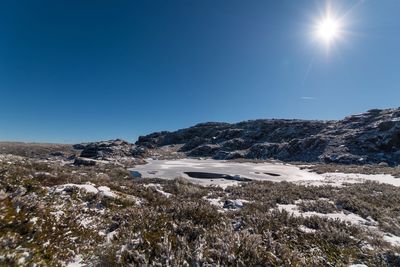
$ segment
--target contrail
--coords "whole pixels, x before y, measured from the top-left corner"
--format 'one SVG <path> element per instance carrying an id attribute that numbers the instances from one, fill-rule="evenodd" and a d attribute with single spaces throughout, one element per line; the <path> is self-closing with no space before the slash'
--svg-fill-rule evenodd
<path id="1" fill-rule="evenodd" d="M 309 75 L 309 74 L 311 71 L 314 61 L 315 55 L 314 55 L 310 61 L 309 65 L 308 66 L 307 70 L 303 78 L 302 85 L 304 85 Z"/>

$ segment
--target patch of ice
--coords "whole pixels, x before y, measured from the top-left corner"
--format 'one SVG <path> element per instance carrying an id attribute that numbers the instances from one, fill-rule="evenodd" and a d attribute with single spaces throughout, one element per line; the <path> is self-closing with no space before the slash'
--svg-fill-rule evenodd
<path id="1" fill-rule="evenodd" d="M 127 194 L 123 194 L 123 197 L 136 203 L 135 204 L 135 205 L 139 205 L 143 204 L 143 200 L 135 196 Z"/>
<path id="2" fill-rule="evenodd" d="M 389 243 L 393 246 L 400 246 L 400 237 L 387 233 L 385 233 L 383 237 L 383 239 Z"/>
<path id="3" fill-rule="evenodd" d="M 102 230 L 97 233 L 101 236 L 104 236 L 107 243 L 110 243 L 118 233 L 118 231 L 116 230 L 107 233 L 105 230 Z"/>
<path id="4" fill-rule="evenodd" d="M 85 218 L 79 222 L 81 226 L 85 228 L 89 228 L 89 226 L 93 221 L 93 219 L 89 218 Z"/>
<path id="5" fill-rule="evenodd" d="M 297 205 L 293 204 L 277 204 L 278 208 L 280 211 L 284 210 L 291 214 L 295 216 L 301 216 L 305 217 L 316 216 L 335 220 L 336 219 L 349 222 L 353 224 L 362 225 L 371 225 L 372 223 L 356 214 L 352 213 L 345 214 L 344 212 L 336 213 L 329 213 L 325 214 L 316 212 L 302 212 L 299 210 Z"/>
<path id="6" fill-rule="evenodd" d="M 307 227 L 303 225 L 300 225 L 298 229 L 304 233 L 315 233 L 316 231 L 317 230 L 313 229 Z"/>
<path id="7" fill-rule="evenodd" d="M 217 198 L 211 198 L 203 197 L 203 199 L 207 200 L 210 204 L 222 209 L 223 206 L 222 199 L 221 197 Z"/>
<path id="8" fill-rule="evenodd" d="M 83 262 L 83 257 L 80 255 L 76 255 L 74 259 L 66 264 L 66 267 L 82 267 L 87 266 L 81 262 Z"/>
<path id="9" fill-rule="evenodd" d="M 373 175 L 369 174 L 365 174 L 343 173 L 324 173 L 326 174 L 322 174 L 322 176 L 332 178 L 336 180 L 340 180 L 343 183 L 361 183 L 367 181 L 375 181 L 377 182 L 390 184 L 396 186 L 400 186 L 400 179 L 395 178 L 391 175 L 385 174 L 375 174 Z"/>
<path id="10" fill-rule="evenodd" d="M 204 196 L 203 199 L 207 201 L 212 205 L 218 208 L 219 211 L 224 212 L 232 208 L 232 207 L 237 208 L 243 208 L 245 203 L 249 203 L 250 201 L 242 199 L 230 200 L 228 200 L 228 203 L 224 202 L 221 197 L 215 198 L 209 198 L 206 196 Z M 229 209 L 228 207 L 229 205 Z"/>
<path id="11" fill-rule="evenodd" d="M 112 192 L 110 188 L 106 186 L 100 186 L 99 188 L 98 186 L 99 193 L 100 191 L 100 195 L 112 198 L 116 198 L 117 196 L 116 194 Z"/>
<path id="12" fill-rule="evenodd" d="M 226 209 L 240 209 L 244 207 L 244 205 L 242 201 L 238 200 L 226 200 L 224 203 L 223 208 Z"/>
<path id="13" fill-rule="evenodd" d="M 86 193 L 97 194 L 99 193 L 100 195 L 112 198 L 116 198 L 118 196 L 113 192 L 112 192 L 110 188 L 106 186 L 99 186 L 97 189 L 94 184 L 90 183 L 86 183 L 88 184 L 67 184 L 61 185 L 56 187 L 55 192 L 58 193 L 62 193 L 68 189 L 72 187 L 73 187 L 77 188 L 86 192 Z"/>
<path id="14" fill-rule="evenodd" d="M 392 122 L 399 122 L 400 121 L 400 117 L 395 118 L 391 119 Z"/>
<path id="15" fill-rule="evenodd" d="M 72 233 L 72 231 L 68 231 L 64 233 L 64 236 L 66 236 Z"/>
<path id="16" fill-rule="evenodd" d="M 168 198 L 173 194 L 169 193 L 168 193 L 162 190 L 162 186 L 159 184 L 155 184 L 152 183 L 144 185 L 144 187 L 149 188 L 149 187 L 153 188 L 159 193 L 163 195 Z"/>
<path id="17" fill-rule="evenodd" d="M 38 217 L 34 217 L 30 219 L 30 222 L 34 224 L 36 224 L 39 218 Z"/>
<path id="18" fill-rule="evenodd" d="M 64 212 L 61 210 L 57 210 L 59 211 L 51 212 L 49 213 L 54 216 L 55 216 L 57 222 L 58 221 L 59 221 L 62 215 L 64 215 Z"/>
<path id="19" fill-rule="evenodd" d="M 391 175 L 385 174 L 375 174 L 373 175 L 369 174 L 343 173 L 335 172 L 333 173 L 325 173 L 320 175 L 323 179 L 316 180 L 312 180 L 296 181 L 295 184 L 309 185 L 318 186 L 325 185 L 329 185 L 337 187 L 341 187 L 345 184 L 349 184 L 362 183 L 368 181 L 377 181 L 375 182 L 390 184 L 396 186 L 400 186 L 400 179 L 395 178 Z"/>
<path id="20" fill-rule="evenodd" d="M 109 243 L 113 240 L 114 236 L 118 233 L 116 230 L 108 233 L 107 232 L 106 238 L 106 242 Z"/>
<path id="21" fill-rule="evenodd" d="M 17 263 L 18 265 L 22 265 L 27 261 L 25 260 L 29 259 L 30 255 L 29 253 L 25 251 L 25 252 L 22 253 L 20 258 L 18 259 Z"/>
<path id="22" fill-rule="evenodd" d="M 64 191 L 69 188 L 74 187 L 81 189 L 87 192 L 88 193 L 98 194 L 98 190 L 93 184 L 89 183 L 87 184 L 66 184 L 58 186 L 55 191 L 56 192 L 60 193 Z"/>

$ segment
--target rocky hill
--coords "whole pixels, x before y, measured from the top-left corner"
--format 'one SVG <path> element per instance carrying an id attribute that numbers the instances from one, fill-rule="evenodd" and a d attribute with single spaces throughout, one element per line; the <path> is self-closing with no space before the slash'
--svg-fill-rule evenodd
<path id="1" fill-rule="evenodd" d="M 285 161 L 322 162 L 348 164 L 380 164 L 398 165 L 400 161 L 400 109 L 373 109 L 361 114 L 353 115 L 337 121 L 280 120 L 280 119 L 246 121 L 232 124 L 211 122 L 198 124 L 192 127 L 171 132 L 163 131 L 139 137 L 136 146 L 148 149 L 153 149 L 169 145 L 181 145 L 180 152 L 184 152 L 187 156 L 200 157 L 211 157 L 215 159 L 233 159 L 237 158 L 258 159 L 277 159 Z"/>

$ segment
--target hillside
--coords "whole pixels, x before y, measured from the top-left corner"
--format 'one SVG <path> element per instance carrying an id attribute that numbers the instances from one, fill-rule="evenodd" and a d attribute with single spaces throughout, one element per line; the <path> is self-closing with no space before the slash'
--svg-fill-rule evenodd
<path id="1" fill-rule="evenodd" d="M 317 162 L 347 164 L 379 164 L 398 165 L 400 161 L 400 109 L 387 109 L 383 110 L 373 109 L 361 114 L 353 115 L 337 121 L 277 120 L 279 119 L 246 121 L 232 124 L 212 122 L 198 124 L 192 127 L 171 132 L 158 132 L 139 137 L 135 145 L 149 149 L 159 148 L 168 145 L 181 145 L 180 151 L 191 157 L 211 157 L 215 159 L 235 159 L 239 158 L 254 159 L 276 159 L 285 161 Z"/>

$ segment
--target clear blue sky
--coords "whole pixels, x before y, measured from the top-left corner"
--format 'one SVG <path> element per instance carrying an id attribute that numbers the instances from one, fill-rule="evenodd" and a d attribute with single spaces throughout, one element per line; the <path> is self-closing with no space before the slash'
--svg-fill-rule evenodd
<path id="1" fill-rule="evenodd" d="M 83 141 L 122 138 L 133 141 L 140 135 L 160 130 L 172 130 L 207 121 L 220 121 L 235 122 L 248 119 L 271 118 L 339 119 L 346 115 L 365 111 L 371 108 L 398 107 L 400 98 L 400 0 L 332 1 L 332 6 L 341 14 L 346 13 L 345 35 L 329 50 L 311 38 L 310 31 L 325 5 L 323 1 L 299 0 L 180 0 L 103 1 L 75 0 L 32 0 L 28 1 L 14 0 L 0 2 L 0 140 L 12 140 L 73 143 Z"/>

